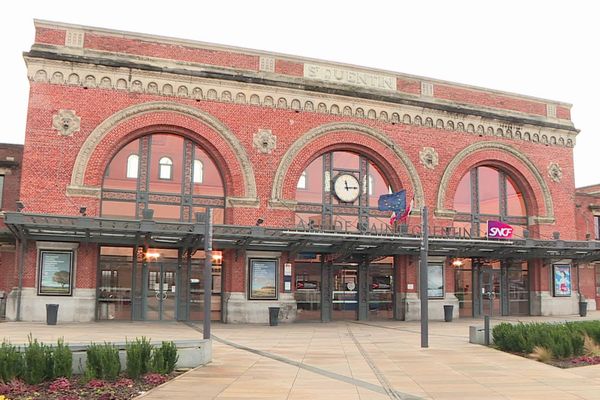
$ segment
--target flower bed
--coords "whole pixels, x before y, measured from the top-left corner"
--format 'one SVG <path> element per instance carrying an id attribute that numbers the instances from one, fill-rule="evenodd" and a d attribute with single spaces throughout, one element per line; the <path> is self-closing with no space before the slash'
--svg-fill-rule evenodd
<path id="1" fill-rule="evenodd" d="M 68 400 L 91 399 L 112 400 L 131 399 L 156 386 L 160 385 L 178 374 L 175 369 L 179 357 L 176 345 L 172 342 L 164 342 L 159 346 L 153 345 L 150 340 L 142 337 L 126 344 L 126 357 L 124 373 L 121 372 L 122 367 L 118 348 L 110 343 L 99 344 L 91 343 L 86 350 L 87 354 L 83 374 L 72 377 L 73 366 L 71 349 L 60 339 L 55 347 L 38 342 L 30 336 L 28 345 L 22 348 L 3 342 L 0 346 L 0 400 L 31 399 L 57 399 Z"/>
<path id="2" fill-rule="evenodd" d="M 30 400 L 34 399 L 63 400 L 119 400 L 132 399 L 157 386 L 177 376 L 181 372 L 174 372 L 167 375 L 152 373 L 146 374 L 138 380 L 133 380 L 122 376 L 113 382 L 95 379 L 86 382 L 82 376 L 70 378 L 59 378 L 50 382 L 45 382 L 35 385 L 29 385 L 20 380 L 14 380 L 9 383 L 0 383 L 0 400 Z"/>

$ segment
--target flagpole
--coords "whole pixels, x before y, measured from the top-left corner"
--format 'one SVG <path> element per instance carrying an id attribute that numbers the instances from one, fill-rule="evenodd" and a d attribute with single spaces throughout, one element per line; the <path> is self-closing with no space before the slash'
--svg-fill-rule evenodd
<path id="1" fill-rule="evenodd" d="M 425 205 L 422 210 L 422 242 L 420 254 L 420 283 L 419 287 L 421 311 L 421 348 L 428 348 L 428 264 L 427 260 L 428 254 L 428 209 Z"/>

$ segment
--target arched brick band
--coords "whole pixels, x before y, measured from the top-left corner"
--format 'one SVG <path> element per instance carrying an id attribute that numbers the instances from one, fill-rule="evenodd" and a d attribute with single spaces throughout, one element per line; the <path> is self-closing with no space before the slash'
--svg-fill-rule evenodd
<path id="1" fill-rule="evenodd" d="M 92 131 L 81 147 L 75 162 L 71 177 L 71 183 L 67 189 L 67 195 L 80 196 L 99 197 L 100 187 L 86 186 L 84 181 L 88 164 L 96 148 L 102 141 L 115 127 L 124 122 L 140 115 L 156 112 L 173 112 L 195 119 L 211 128 L 229 144 L 240 168 L 245 188 L 244 195 L 248 201 L 255 201 L 257 197 L 257 191 L 253 168 L 248 156 L 242 145 L 234 134 L 218 119 L 203 111 L 189 106 L 170 102 L 150 102 L 132 106 L 122 110 L 107 118 Z"/>
<path id="2" fill-rule="evenodd" d="M 523 153 L 510 146 L 496 142 L 479 142 L 471 145 L 465 148 L 457 154 L 447 166 L 442 177 L 438 190 L 435 215 L 441 217 L 454 215 L 454 211 L 445 209 L 445 201 L 450 182 L 462 162 L 468 157 L 477 152 L 489 150 L 499 151 L 507 154 L 517 159 L 524 165 L 534 178 L 541 191 L 545 211 L 545 215 L 534 217 L 534 223 L 553 223 L 555 219 L 552 198 L 548 187 L 541 174 L 537 168 L 529 158 Z"/>
<path id="3" fill-rule="evenodd" d="M 420 210 L 424 203 L 424 191 L 417 170 L 406 153 L 394 142 L 386 135 L 370 127 L 361 124 L 344 122 L 346 123 L 336 123 L 326 124 L 312 129 L 296 140 L 290 147 L 282 158 L 275 174 L 270 202 L 273 205 L 290 202 L 293 203 L 294 199 L 283 199 L 283 193 L 284 181 L 291 165 L 302 150 L 308 145 L 314 141 L 318 140 L 329 133 L 339 131 L 348 131 L 361 134 L 378 141 L 391 150 L 404 166 L 406 168 L 415 196 L 415 209 Z"/>

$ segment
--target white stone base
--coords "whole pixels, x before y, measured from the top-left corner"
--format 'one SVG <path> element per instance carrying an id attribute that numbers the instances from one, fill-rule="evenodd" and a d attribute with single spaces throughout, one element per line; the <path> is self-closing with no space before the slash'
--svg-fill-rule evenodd
<path id="1" fill-rule="evenodd" d="M 577 292 L 573 292 L 571 296 L 567 297 L 553 297 L 550 292 L 546 291 L 532 292 L 532 301 L 534 304 L 533 311 L 539 306 L 539 315 L 546 316 L 555 316 L 579 314 L 579 297 Z M 588 307 L 590 305 L 588 301 Z"/>
<path id="2" fill-rule="evenodd" d="M 297 313 L 297 304 L 292 293 L 279 293 L 279 300 L 248 300 L 245 293 L 239 292 L 232 292 L 228 293 L 223 293 L 223 318 L 225 323 L 256 323 L 269 324 L 269 307 L 280 307 L 279 322 L 285 323 L 295 321 Z"/>
<path id="3" fill-rule="evenodd" d="M 46 322 L 46 304 L 58 304 L 58 323 L 65 322 L 89 322 L 95 320 L 96 289 L 74 289 L 73 296 L 38 296 L 35 288 L 23 288 L 21 299 L 21 320 L 29 322 Z M 12 321 L 16 321 L 17 309 L 17 290 L 12 290 L 8 295 L 6 307 L 6 319 Z"/>
<path id="4" fill-rule="evenodd" d="M 428 320 L 444 320 L 444 305 L 453 305 L 453 318 L 459 318 L 459 301 L 453 293 L 446 293 L 444 299 L 429 299 L 428 304 Z M 407 293 L 405 300 L 405 321 L 420 320 L 421 316 L 421 307 L 420 300 L 417 293 Z"/>
<path id="5" fill-rule="evenodd" d="M 595 299 L 588 299 L 584 300 L 587 302 L 587 310 L 589 311 L 593 311 L 598 309 L 598 306 Z"/>
<path id="6" fill-rule="evenodd" d="M 178 360 L 176 364 L 176 368 L 193 368 L 210 363 L 212 360 L 212 340 L 175 340 L 174 342 L 177 348 Z M 87 356 L 86 350 L 90 343 L 66 343 L 72 352 L 72 372 L 75 374 L 83 374 L 85 371 Z M 121 370 L 126 370 L 126 342 L 112 342 L 111 344 L 119 349 L 119 357 L 121 364 Z M 162 342 L 151 342 L 154 347 L 159 347 Z"/>

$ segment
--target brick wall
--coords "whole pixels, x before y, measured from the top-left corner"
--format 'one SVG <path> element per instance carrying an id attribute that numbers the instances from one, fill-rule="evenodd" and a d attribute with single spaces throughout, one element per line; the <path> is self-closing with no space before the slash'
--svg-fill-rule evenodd
<path id="1" fill-rule="evenodd" d="M 253 71 L 259 71 L 259 53 L 244 49 L 236 49 L 196 42 L 183 41 L 118 32 L 112 34 L 105 31 L 96 31 L 92 28 L 85 28 L 83 48 L 91 50 L 133 56 L 141 59 L 148 57 L 187 63 L 194 63 Z M 546 103 L 517 95 L 509 94 L 501 94 L 477 88 L 468 88 L 458 85 L 435 83 L 434 88 L 434 97 L 459 103 L 496 108 L 500 110 L 515 111 L 540 116 L 546 116 Z M 65 46 L 66 28 L 49 26 L 39 23 L 36 27 L 35 44 Z M 301 58 L 291 57 L 284 58 L 275 54 L 275 73 L 295 77 L 302 77 L 304 62 Z M 397 90 L 402 93 L 417 95 L 421 94 L 421 80 L 395 73 L 397 81 Z M 557 108 L 557 118 L 570 121 L 570 106 L 562 105 Z"/>

